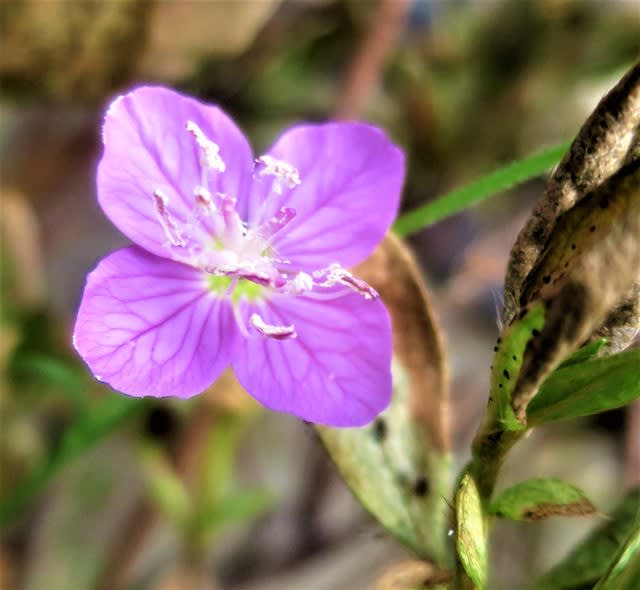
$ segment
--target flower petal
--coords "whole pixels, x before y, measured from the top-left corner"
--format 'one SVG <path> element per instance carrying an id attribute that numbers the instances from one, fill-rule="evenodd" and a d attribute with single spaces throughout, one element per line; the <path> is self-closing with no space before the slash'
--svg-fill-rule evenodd
<path id="1" fill-rule="evenodd" d="M 222 192 L 245 202 L 250 189 L 253 166 L 252 153 L 246 139 L 230 118 L 219 108 L 202 104 L 193 99 L 161 87 L 141 87 L 114 100 L 106 115 L 103 130 L 104 154 L 98 166 L 97 183 L 99 202 L 108 217 L 130 239 L 147 250 L 160 256 L 171 257 L 166 245 L 167 237 L 159 220 L 153 200 L 153 192 L 159 189 L 168 199 L 167 210 L 178 223 L 188 222 L 195 208 L 194 190 L 202 183 L 200 162 L 201 156 L 196 140 L 186 129 L 187 122 L 192 121 L 201 129 L 205 136 L 219 146 L 219 153 L 226 166 L 225 172 L 210 171 L 208 188 L 211 193 Z"/>
<path id="2" fill-rule="evenodd" d="M 216 379 L 228 364 L 236 330 L 229 302 L 215 298 L 207 288 L 206 279 L 201 272 L 184 265 L 149 254 L 140 248 L 133 246 L 118 251 L 104 258 L 89 276 L 77 317 L 73 337 L 74 345 L 97 378 L 124 393 L 136 396 L 176 396 L 185 398 L 200 393 Z"/>
<path id="3" fill-rule="evenodd" d="M 283 135 L 268 152 L 269 156 L 293 165 L 298 170 L 301 183 L 292 190 L 270 191 L 271 183 L 268 176 L 256 176 L 249 204 L 250 224 L 266 221 L 285 205 L 296 210 L 296 217 L 274 239 L 273 245 L 281 257 L 302 268 L 318 268 L 332 262 L 351 266 L 363 260 L 383 238 L 397 213 L 404 176 L 404 155 L 379 128 L 359 123 L 330 123 L 322 125 L 305 125 L 292 128 Z"/>
<path id="4" fill-rule="evenodd" d="M 359 426 L 369 422 L 389 404 L 391 393 L 391 330 L 388 312 L 380 300 L 367 301 L 356 293 L 348 293 L 328 302 L 301 297 L 274 296 L 267 302 L 242 304 L 242 316 L 247 318 L 256 312 L 267 324 L 275 326 L 294 326 L 297 336 L 286 340 L 265 338 L 257 335 L 238 344 L 232 361 L 238 380 L 252 396 L 271 409 L 290 413 L 308 421 L 333 426 Z"/>

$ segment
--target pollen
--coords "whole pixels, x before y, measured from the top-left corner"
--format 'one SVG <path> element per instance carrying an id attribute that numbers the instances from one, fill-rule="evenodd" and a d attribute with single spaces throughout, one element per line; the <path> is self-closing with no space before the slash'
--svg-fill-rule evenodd
<path id="1" fill-rule="evenodd" d="M 291 190 L 302 183 L 297 169 L 289 163 L 275 158 L 269 155 L 263 155 L 256 160 L 257 167 L 259 168 L 259 176 L 275 176 L 274 189 L 278 194 L 282 194 L 285 187 Z"/>
<path id="2" fill-rule="evenodd" d="M 201 158 L 202 162 L 207 168 L 222 172 L 226 171 L 226 166 L 219 153 L 219 146 L 207 138 L 204 133 L 196 123 L 192 121 L 187 121 L 185 128 L 195 139 L 201 150 Z"/>

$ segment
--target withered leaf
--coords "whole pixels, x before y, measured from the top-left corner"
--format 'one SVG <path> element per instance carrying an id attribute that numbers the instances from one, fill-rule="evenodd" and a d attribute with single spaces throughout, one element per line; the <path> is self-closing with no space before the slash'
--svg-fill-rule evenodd
<path id="1" fill-rule="evenodd" d="M 512 249 L 505 281 L 505 298 L 504 321 L 509 324 L 519 311 L 524 280 L 535 266 L 545 247 L 559 216 L 570 209 L 588 193 L 594 189 L 623 166 L 640 157 L 640 62 L 632 67 L 620 81 L 601 101 L 581 129 L 568 152 L 558 166 L 548 183 L 545 192 L 536 206 L 530 219 L 519 235 Z"/>
<path id="2" fill-rule="evenodd" d="M 377 581 L 375 586 L 375 590 L 442 590 L 447 589 L 453 575 L 449 572 L 440 570 L 429 563 L 417 560 L 399 562 L 387 570 Z"/>
<path id="3" fill-rule="evenodd" d="M 411 411 L 416 420 L 423 425 L 434 446 L 442 450 L 449 449 L 448 416 L 448 377 L 442 339 L 436 323 L 426 287 L 414 257 L 399 237 L 389 232 L 383 242 L 366 261 L 354 268 L 354 273 L 368 282 L 379 292 L 392 317 L 394 356 L 408 374 L 410 395 Z"/>
<path id="4" fill-rule="evenodd" d="M 622 299 L 620 303 L 610 312 L 602 326 L 596 330 L 592 337 L 595 341 L 599 338 L 603 338 L 607 339 L 606 350 L 611 353 L 614 353 L 624 349 L 633 341 L 640 331 L 640 282 L 636 282 L 629 291 Z"/>
<path id="5" fill-rule="evenodd" d="M 408 251 L 396 237 L 388 236 L 366 263 L 354 270 L 378 290 L 390 311 L 394 333 L 394 391 L 391 406 L 370 425 L 361 428 L 339 429 L 316 427 L 319 435 L 346 482 L 365 508 L 372 513 L 381 524 L 422 558 L 446 567 L 449 558 L 447 534 L 450 512 L 445 500 L 449 492 L 450 455 L 445 423 L 447 394 L 442 350 L 422 281 Z"/>
<path id="6" fill-rule="evenodd" d="M 640 276 L 640 159 L 624 167 L 583 198 L 580 202 L 558 219 L 544 252 L 524 283 L 519 303 L 522 308 L 535 301 L 543 301 L 546 307 L 545 321 L 540 333 L 530 339 L 525 350 L 523 362 L 512 396 L 512 406 L 519 419 L 523 422 L 527 405 L 546 376 L 600 328 L 614 309 L 620 305 Z"/>

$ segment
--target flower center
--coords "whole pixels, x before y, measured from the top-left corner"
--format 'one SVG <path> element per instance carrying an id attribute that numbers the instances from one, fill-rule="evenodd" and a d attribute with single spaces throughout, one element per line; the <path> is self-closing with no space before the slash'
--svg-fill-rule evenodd
<path id="1" fill-rule="evenodd" d="M 208 289 L 217 296 L 231 299 L 238 324 L 245 335 L 250 336 L 240 316 L 237 305 L 240 301 L 259 302 L 273 292 L 317 298 L 335 298 L 343 295 L 346 287 L 359 293 L 367 300 L 378 296 L 374 289 L 335 263 L 310 274 L 292 269 L 290 261 L 279 258 L 272 244 L 274 236 L 285 229 L 296 216 L 296 211 L 289 207 L 282 207 L 271 217 L 256 227 L 249 227 L 241 218 L 237 210 L 235 196 L 210 191 L 209 174 L 225 174 L 226 165 L 218 145 L 211 141 L 194 121 L 187 121 L 185 127 L 198 146 L 201 175 L 200 184 L 193 188 L 193 208 L 186 219 L 177 219 L 171 214 L 169 197 L 160 189 L 154 190 L 152 196 L 155 213 L 166 237 L 165 245 L 176 260 L 200 269 L 207 273 Z M 302 181 L 298 171 L 293 165 L 265 154 L 256 160 L 256 180 L 273 177 L 271 190 L 279 195 L 295 190 Z M 295 338 L 295 326 L 272 326 L 254 312 L 248 322 L 255 334 L 280 340 Z"/>
<path id="2" fill-rule="evenodd" d="M 221 297 L 230 296 L 235 305 L 242 299 L 252 302 L 260 299 L 263 293 L 263 286 L 246 279 L 235 279 L 234 277 L 225 275 L 208 275 L 209 290 Z"/>

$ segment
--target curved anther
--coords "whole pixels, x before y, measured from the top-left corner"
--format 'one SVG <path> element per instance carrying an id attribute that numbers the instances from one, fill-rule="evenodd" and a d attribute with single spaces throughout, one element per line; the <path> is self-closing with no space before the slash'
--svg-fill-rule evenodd
<path id="1" fill-rule="evenodd" d="M 259 228 L 258 232 L 261 237 L 265 239 L 269 239 L 286 226 L 291 221 L 295 218 L 296 214 L 295 208 L 284 207 L 280 209 L 268 220 Z"/>
<path id="2" fill-rule="evenodd" d="M 298 171 L 293 165 L 268 155 L 263 155 L 256 159 L 256 167 L 260 176 L 275 176 L 274 189 L 277 194 L 282 194 L 284 187 L 291 189 L 302 183 Z"/>
<path id="3" fill-rule="evenodd" d="M 334 263 L 329 266 L 328 269 L 314 273 L 315 278 L 324 277 L 324 281 L 317 286 L 329 287 L 337 284 L 345 286 L 360 294 L 367 300 L 375 299 L 379 297 L 378 292 L 365 281 L 356 277 L 338 264 Z"/>
<path id="4" fill-rule="evenodd" d="M 198 125 L 194 121 L 187 121 L 185 126 L 187 131 L 194 137 L 201 151 L 201 162 L 209 169 L 213 169 L 223 173 L 226 169 L 226 166 L 219 153 L 219 146 L 215 143 L 208 139 Z"/>
<path id="5" fill-rule="evenodd" d="M 168 211 L 169 198 L 161 191 L 157 189 L 153 192 L 152 197 L 158 219 L 170 244 L 174 246 L 182 247 L 186 245 L 186 241 L 182 234 L 178 225 Z"/>
<path id="6" fill-rule="evenodd" d="M 249 320 L 250 325 L 256 329 L 262 336 L 279 340 L 283 340 L 297 337 L 295 326 L 291 325 L 285 326 L 278 326 L 265 323 L 258 313 L 253 313 Z"/>

